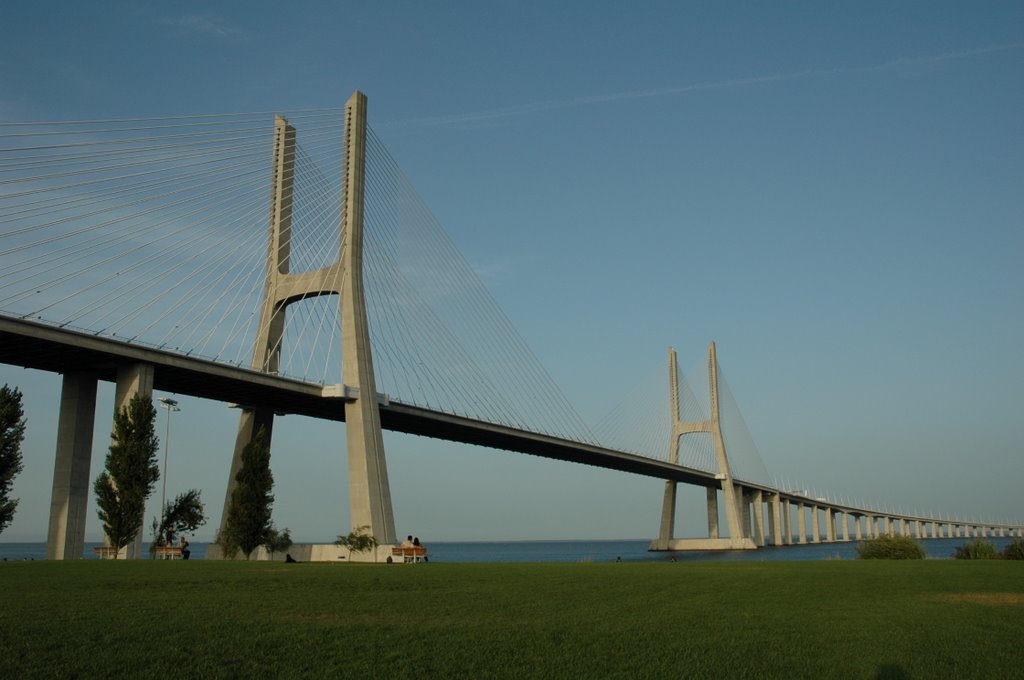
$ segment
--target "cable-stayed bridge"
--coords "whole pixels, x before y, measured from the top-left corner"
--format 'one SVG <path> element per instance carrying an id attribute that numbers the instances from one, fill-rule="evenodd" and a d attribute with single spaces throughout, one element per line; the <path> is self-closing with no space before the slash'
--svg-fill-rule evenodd
<path id="1" fill-rule="evenodd" d="M 666 480 L 662 522 L 652 549 L 749 548 L 900 532 L 923 536 L 1021 533 L 1021 526 L 981 521 L 943 521 L 938 515 L 894 514 L 779 488 L 770 480 L 710 346 L 706 381 L 688 382 L 670 351 L 668 385 L 631 396 L 597 427 L 589 427 L 565 398 L 411 186 L 367 121 L 365 97 L 357 93 L 342 110 L 65 122 L 0 124 L 0 361 L 64 374 L 48 544 L 51 559 L 82 554 L 97 380 L 115 381 L 118 408 L 134 394 L 161 390 L 238 404 L 242 411 L 226 497 L 230 496 L 242 449 L 261 428 L 271 432 L 275 414 L 292 413 L 346 422 L 352 525 L 367 525 L 383 544 L 396 540 L 381 428 L 617 469 Z M 680 540 L 673 536 L 678 483 L 707 488 L 708 539 Z"/>

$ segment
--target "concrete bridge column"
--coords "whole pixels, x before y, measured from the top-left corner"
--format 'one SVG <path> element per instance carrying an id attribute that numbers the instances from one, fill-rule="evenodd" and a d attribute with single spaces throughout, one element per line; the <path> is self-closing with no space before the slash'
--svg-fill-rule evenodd
<path id="1" fill-rule="evenodd" d="M 803 544 L 807 542 L 805 531 L 806 526 L 804 516 L 805 507 L 803 503 L 798 503 L 797 508 L 797 531 L 798 543 Z"/>
<path id="2" fill-rule="evenodd" d="M 772 527 L 772 533 L 773 545 L 779 546 L 784 544 L 782 525 L 782 514 L 781 510 L 782 503 L 780 494 L 776 493 L 771 496 L 770 507 L 771 507 Z"/>
<path id="3" fill-rule="evenodd" d="M 792 518 L 791 504 L 788 498 L 783 501 L 783 521 L 785 540 L 785 544 L 790 545 L 793 543 Z"/>
<path id="4" fill-rule="evenodd" d="M 719 538 L 719 518 L 718 495 L 718 489 L 711 487 L 707 489 L 707 508 L 708 530 L 708 537 L 714 539 Z"/>
<path id="5" fill-rule="evenodd" d="M 937 522 L 933 520 L 931 523 L 931 536 L 933 539 L 939 537 L 938 532 L 938 526 Z"/>
<path id="6" fill-rule="evenodd" d="M 914 525 L 915 539 L 922 539 L 922 522 L 919 520 L 915 520 Z"/>
<path id="7" fill-rule="evenodd" d="M 861 528 L 862 517 L 854 516 L 855 541 L 861 541 L 863 537 L 862 534 L 862 526 Z"/>
<path id="8" fill-rule="evenodd" d="M 748 537 L 752 535 L 751 528 L 751 494 L 741 487 L 738 490 L 737 496 L 740 500 L 740 514 L 742 537 Z"/>
<path id="9" fill-rule="evenodd" d="M 677 490 L 677 482 L 670 480 L 666 480 L 664 486 L 664 496 L 658 543 L 658 550 L 667 550 L 674 537 L 674 527 L 676 510 Z"/>
<path id="10" fill-rule="evenodd" d="M 90 481 L 91 448 L 95 418 L 95 406 L 97 390 L 97 376 L 91 372 L 64 373 L 62 384 L 46 554 L 46 558 L 53 560 L 80 559 L 83 555 L 86 518 Z"/>
<path id="11" fill-rule="evenodd" d="M 826 542 L 834 542 L 836 538 L 835 529 L 835 519 L 833 511 L 831 507 L 824 507 L 826 530 Z"/>
<path id="12" fill-rule="evenodd" d="M 766 545 L 764 508 L 763 493 L 761 490 L 755 490 L 751 495 L 754 517 L 754 540 L 757 546 L 762 547 Z"/>
<path id="13" fill-rule="evenodd" d="M 1000 527 L 999 532 L 999 536 L 1001 537 L 1005 537 L 1005 527 Z"/>
<path id="14" fill-rule="evenodd" d="M 811 505 L 811 516 L 812 520 L 811 525 L 811 543 L 819 543 L 821 539 L 820 537 L 819 508 L 817 505 Z"/>
<path id="15" fill-rule="evenodd" d="M 845 511 L 842 515 L 842 522 L 841 526 L 842 530 L 842 539 L 847 542 L 850 540 L 849 529 L 849 521 L 850 515 Z"/>
<path id="16" fill-rule="evenodd" d="M 150 400 L 152 396 L 154 369 L 152 365 L 140 363 L 119 367 L 117 373 L 114 408 L 116 414 L 126 408 L 133 397 L 138 394 Z M 145 531 L 146 520 L 144 516 L 133 541 L 126 546 L 126 559 L 138 559 L 142 557 L 142 542 Z"/>

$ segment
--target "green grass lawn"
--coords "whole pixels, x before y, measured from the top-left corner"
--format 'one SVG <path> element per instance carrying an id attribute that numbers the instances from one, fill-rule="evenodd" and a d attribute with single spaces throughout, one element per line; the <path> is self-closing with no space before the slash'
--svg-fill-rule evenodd
<path id="1" fill-rule="evenodd" d="M 193 562 L 78 562 L 0 562 L 0 677 L 265 677 L 560 677 L 999 678 L 1024 677 L 1024 562 L 866 561 L 617 564 L 371 565 Z"/>

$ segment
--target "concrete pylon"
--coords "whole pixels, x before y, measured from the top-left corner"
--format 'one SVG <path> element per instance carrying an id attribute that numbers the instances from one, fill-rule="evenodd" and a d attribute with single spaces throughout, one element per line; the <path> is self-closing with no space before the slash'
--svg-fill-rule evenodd
<path id="1" fill-rule="evenodd" d="M 671 428 L 668 462 L 672 464 L 678 464 L 679 458 L 679 439 L 681 435 L 680 428 L 681 424 L 677 361 L 677 354 L 671 346 L 668 350 Z M 674 538 L 674 531 L 677 500 L 677 482 L 673 480 L 665 480 L 664 497 L 659 536 L 653 549 L 660 550 L 668 550 L 671 542 Z"/>
<path id="2" fill-rule="evenodd" d="M 673 550 L 756 549 L 758 545 L 751 539 L 749 507 L 744 501 L 742 487 L 733 482 L 721 426 L 718 381 L 718 368 L 715 344 L 711 343 L 708 349 L 709 381 L 711 417 L 702 421 L 683 421 L 680 414 L 676 355 L 674 349 L 669 348 L 670 386 L 672 405 L 672 428 L 669 461 L 678 464 L 679 439 L 686 434 L 707 433 L 713 435 L 718 471 L 716 477 L 720 481 L 725 507 L 729 538 L 723 539 L 718 536 L 718 515 L 717 490 L 710 488 L 708 494 L 708 514 L 709 536 L 707 540 L 701 539 L 677 540 L 673 538 L 676 493 L 674 481 L 666 481 L 661 527 L 658 539 L 651 542 L 650 550 Z"/>
<path id="3" fill-rule="evenodd" d="M 260 322 L 252 363 L 254 369 L 269 373 L 279 372 L 287 306 L 302 300 L 325 295 L 338 295 L 341 322 L 342 374 L 346 390 L 345 414 L 350 494 L 350 509 L 353 528 L 366 526 L 381 545 L 392 544 L 396 539 L 371 352 L 363 282 L 363 229 L 366 152 L 367 97 L 357 90 L 345 105 L 345 150 L 343 188 L 344 211 L 340 220 L 340 249 L 337 261 L 319 270 L 297 273 L 290 272 L 290 256 L 296 129 L 280 116 L 275 118 L 274 163 L 267 268 Z M 223 530 L 243 450 L 262 426 L 271 437 L 274 413 L 267 405 L 243 405 L 220 526 Z"/>

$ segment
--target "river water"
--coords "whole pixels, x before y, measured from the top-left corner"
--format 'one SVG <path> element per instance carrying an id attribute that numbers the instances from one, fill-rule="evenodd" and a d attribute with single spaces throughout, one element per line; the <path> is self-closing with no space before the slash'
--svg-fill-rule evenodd
<path id="1" fill-rule="evenodd" d="M 770 547 L 754 551 L 648 553 L 649 539 L 632 540 L 568 541 L 454 542 L 427 543 L 431 562 L 477 563 L 486 562 L 508 563 L 523 562 L 613 562 L 620 559 L 624 562 L 652 562 L 676 560 L 680 562 L 856 559 L 856 543 L 821 543 L 774 548 Z M 0 560 L 45 560 L 45 543 L 0 543 Z M 963 545 L 968 540 L 963 538 L 922 539 L 922 544 L 931 559 L 951 559 L 957 546 Z M 191 545 L 193 559 L 203 559 L 208 544 L 196 542 Z M 87 543 L 83 557 L 87 559 L 96 559 L 93 549 L 101 543 Z M 1012 539 L 1008 538 L 989 538 L 999 551 Z"/>

